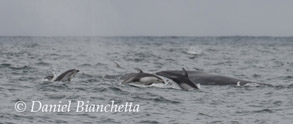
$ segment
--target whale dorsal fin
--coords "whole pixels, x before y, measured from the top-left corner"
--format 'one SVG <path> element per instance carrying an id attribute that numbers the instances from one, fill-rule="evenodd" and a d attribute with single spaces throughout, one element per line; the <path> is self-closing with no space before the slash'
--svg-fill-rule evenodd
<path id="1" fill-rule="evenodd" d="M 143 73 L 143 71 L 141 69 L 137 68 L 135 68 L 139 73 Z"/>
<path id="2" fill-rule="evenodd" d="M 182 69 L 183 71 L 185 76 L 189 78 L 187 71 L 183 68 Z"/>

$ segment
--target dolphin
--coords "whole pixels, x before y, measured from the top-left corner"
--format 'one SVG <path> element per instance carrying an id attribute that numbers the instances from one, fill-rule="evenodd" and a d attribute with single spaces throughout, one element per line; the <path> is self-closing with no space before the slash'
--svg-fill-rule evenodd
<path id="1" fill-rule="evenodd" d="M 177 83 L 180 87 L 180 88 L 184 90 L 199 89 L 199 84 L 195 84 L 192 80 L 190 80 L 188 72 L 183 68 L 181 69 L 184 71 L 180 71 L 184 73 L 183 74 L 181 73 L 177 73 L 170 71 L 165 71 L 156 73 L 156 74 L 170 79 Z"/>
<path id="2" fill-rule="evenodd" d="M 189 78 L 192 82 L 196 82 L 201 84 L 202 85 L 228 85 L 245 86 L 260 86 L 267 85 L 265 86 L 270 86 L 272 85 L 261 83 L 255 82 L 243 80 L 235 78 L 218 75 L 212 74 L 207 73 L 199 71 L 187 71 L 188 75 L 189 73 Z M 166 71 L 163 71 L 155 73 L 159 75 L 160 75 L 164 74 L 164 76 L 172 76 L 173 73 L 178 74 L 182 74 L 186 73 L 186 72 L 178 70 L 170 70 Z"/>
<path id="3" fill-rule="evenodd" d="M 72 70 L 68 70 L 64 72 L 59 75 L 56 75 L 56 74 L 44 77 L 44 79 L 48 80 L 49 81 L 60 81 L 64 82 L 69 81 L 67 82 L 71 81 L 71 78 L 75 76 L 79 71 L 80 70 L 74 69 L 70 69 Z"/>
<path id="4" fill-rule="evenodd" d="M 156 83 L 164 83 L 164 81 L 160 77 L 153 74 L 148 73 L 144 73 L 141 69 L 136 68 L 134 68 L 140 72 L 138 73 L 131 73 L 126 76 L 125 76 L 120 79 L 124 79 L 125 80 L 120 83 L 123 84 L 128 84 L 132 83 L 136 84 L 149 85 Z"/>

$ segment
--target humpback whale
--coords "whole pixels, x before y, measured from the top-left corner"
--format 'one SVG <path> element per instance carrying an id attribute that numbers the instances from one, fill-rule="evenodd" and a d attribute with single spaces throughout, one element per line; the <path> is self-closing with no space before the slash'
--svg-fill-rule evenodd
<path id="1" fill-rule="evenodd" d="M 196 82 L 202 85 L 228 85 L 245 86 L 260 86 L 267 85 L 265 86 L 270 86 L 272 85 L 261 83 L 255 82 L 243 80 L 235 78 L 218 75 L 212 74 L 207 73 L 199 71 L 187 71 L 189 78 L 192 82 Z M 164 71 L 158 72 L 155 74 L 167 76 L 171 76 L 175 73 L 176 74 L 182 74 L 186 73 L 184 71 L 176 70 L 167 70 L 169 71 Z"/>
<path id="2" fill-rule="evenodd" d="M 75 76 L 79 71 L 80 70 L 74 69 L 70 69 L 72 70 L 68 70 L 64 72 L 59 75 L 54 74 L 49 76 L 45 76 L 47 77 L 43 78 L 49 81 L 63 81 L 61 82 L 71 81 L 71 78 Z"/>

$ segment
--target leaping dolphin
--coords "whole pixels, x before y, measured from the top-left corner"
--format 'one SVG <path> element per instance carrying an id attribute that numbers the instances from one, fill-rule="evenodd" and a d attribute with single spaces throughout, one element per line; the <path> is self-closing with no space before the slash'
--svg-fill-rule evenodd
<path id="1" fill-rule="evenodd" d="M 73 77 L 80 71 L 76 69 L 72 69 L 67 71 L 66 71 L 62 73 L 59 75 L 54 74 L 54 75 L 47 76 L 43 79 L 45 79 L 49 81 L 63 81 L 61 82 L 71 81 L 72 77 Z"/>

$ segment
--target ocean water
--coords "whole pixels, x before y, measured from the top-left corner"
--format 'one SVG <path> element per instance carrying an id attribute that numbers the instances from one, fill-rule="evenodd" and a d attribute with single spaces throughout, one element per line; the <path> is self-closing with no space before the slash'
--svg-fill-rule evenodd
<path id="1" fill-rule="evenodd" d="M 120 124 L 201 124 L 246 124 L 250 123 L 259 124 L 291 124 L 293 120 L 293 37 L 246 37 L 236 36 L 234 37 L 0 37 L 0 123 L 14 124 L 39 123 L 47 124 L 58 123 L 66 123 L 95 124 L 99 123 Z M 274 87 L 248 87 L 226 86 L 201 86 L 201 90 L 185 91 L 173 89 L 151 88 L 143 88 L 119 85 L 119 76 L 136 71 L 136 66 L 146 72 L 153 73 L 158 71 L 179 69 L 183 67 L 189 70 L 201 70 L 208 73 L 233 77 L 241 79 L 270 84 Z M 91 104 L 110 104 L 112 100 L 117 104 L 131 103 L 139 106 L 139 112 L 76 112 L 74 108 L 79 100 Z M 53 72 L 63 72 L 70 69 L 77 69 L 81 71 L 69 82 L 46 82 L 41 79 Z M 68 112 L 51 112 L 37 111 L 38 106 L 34 106 L 36 112 L 32 112 L 32 101 L 39 101 L 43 105 L 48 104 L 63 105 L 71 101 L 72 110 Z M 24 112 L 17 112 L 16 105 L 20 100 L 27 104 Z M 116 67 L 116 62 L 122 67 Z M 22 105 L 17 107 L 24 109 Z"/>

